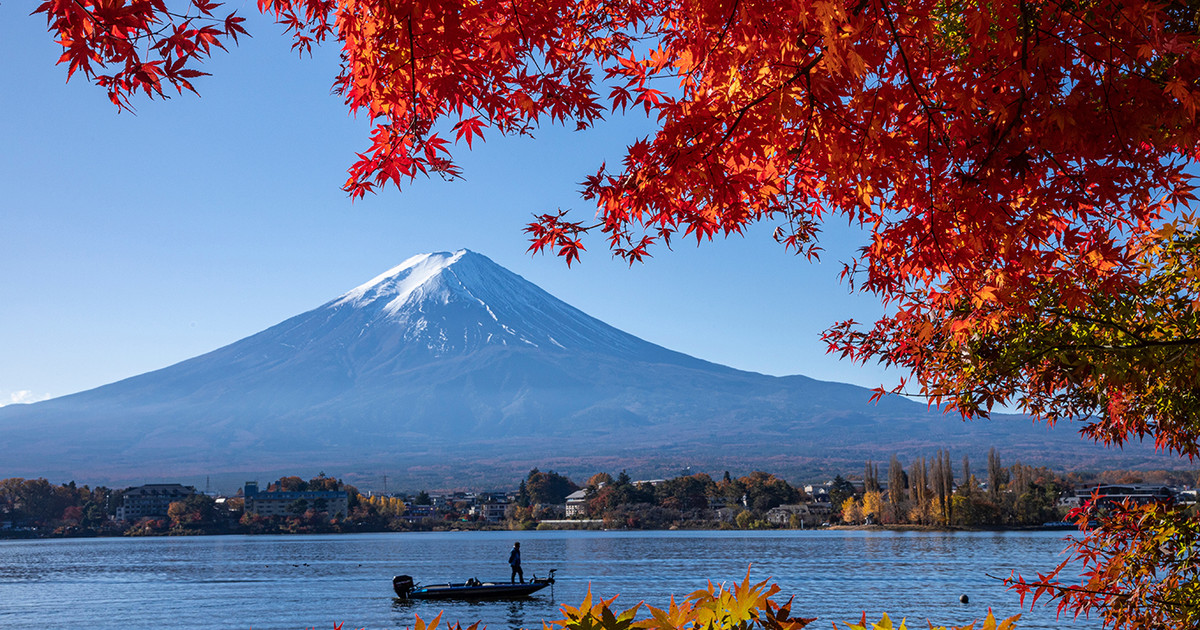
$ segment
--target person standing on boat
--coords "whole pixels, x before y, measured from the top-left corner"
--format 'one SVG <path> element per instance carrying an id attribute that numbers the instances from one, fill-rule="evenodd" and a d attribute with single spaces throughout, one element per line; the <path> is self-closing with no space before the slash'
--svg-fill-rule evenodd
<path id="1" fill-rule="evenodd" d="M 521 567 L 520 544 L 519 542 L 515 542 L 509 557 L 508 561 L 512 569 L 512 573 L 510 579 L 510 583 L 515 583 L 515 582 L 519 576 L 520 583 L 524 583 L 523 571 Z"/>

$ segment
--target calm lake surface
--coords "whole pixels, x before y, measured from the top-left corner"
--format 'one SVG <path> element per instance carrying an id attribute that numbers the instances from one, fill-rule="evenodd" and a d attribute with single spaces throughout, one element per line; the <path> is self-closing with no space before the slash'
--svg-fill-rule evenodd
<path id="1" fill-rule="evenodd" d="M 558 602 L 579 605 L 590 586 L 598 597 L 620 596 L 616 603 L 625 609 L 640 601 L 665 608 L 672 593 L 682 598 L 710 581 L 741 581 L 749 567 L 752 580 L 770 579 L 783 589 L 776 601 L 795 595 L 794 613 L 821 619 L 812 627 L 831 628 L 830 622 L 858 621 L 863 610 L 875 621 L 883 611 L 896 618 L 908 616 L 914 627 L 924 627 L 927 617 L 936 624 L 964 624 L 984 617 L 989 607 L 1004 616 L 1020 613 L 1017 598 L 988 576 L 1051 569 L 1061 558 L 1064 532 L 923 533 L 840 531 L 700 532 L 540 532 L 411 533 L 311 536 L 246 536 L 0 541 L 0 629 L 13 630 L 58 628 L 95 630 L 181 628 L 197 629 L 323 630 L 343 621 L 345 630 L 410 628 L 416 614 L 428 621 L 444 609 L 443 621 L 482 622 L 490 629 L 541 628 L 542 621 L 559 619 Z M 433 583 L 476 577 L 485 580 L 508 579 L 507 555 L 513 541 L 521 541 L 526 577 L 558 568 L 558 584 L 523 602 L 409 604 L 395 598 L 390 584 L 393 574 L 411 574 L 418 582 Z M 1040 607 L 1023 613 L 1018 629 L 1100 628 L 1099 620 L 1056 620 L 1054 610 Z M 971 603 L 957 602 L 964 592 Z"/>

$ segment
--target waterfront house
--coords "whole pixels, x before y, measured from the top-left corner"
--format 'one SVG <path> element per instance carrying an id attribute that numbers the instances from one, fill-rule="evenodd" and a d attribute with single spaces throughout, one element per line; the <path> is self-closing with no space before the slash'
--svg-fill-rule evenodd
<path id="1" fill-rule="evenodd" d="M 411 523 L 416 523 L 430 519 L 435 519 L 439 516 L 433 505 L 408 503 L 406 506 L 405 512 L 401 518 L 406 522 Z"/>
<path id="2" fill-rule="evenodd" d="M 507 510 L 510 504 L 506 499 L 496 499 L 478 506 L 480 515 L 483 520 L 494 523 L 502 521 L 506 518 Z"/>
<path id="3" fill-rule="evenodd" d="M 1174 492 L 1170 487 L 1163 485 L 1141 484 L 1102 484 L 1079 489 L 1074 493 L 1077 499 L 1076 503 L 1082 503 L 1090 500 L 1095 496 L 1099 497 L 1098 501 L 1099 505 L 1119 503 L 1126 501 L 1139 505 L 1160 501 L 1171 502 L 1174 498 Z"/>
<path id="4" fill-rule="evenodd" d="M 766 520 L 773 525 L 784 527 L 791 526 L 794 518 L 803 527 L 816 527 L 828 522 L 832 515 L 831 506 L 827 503 L 815 503 L 784 505 L 773 508 L 766 513 Z"/>

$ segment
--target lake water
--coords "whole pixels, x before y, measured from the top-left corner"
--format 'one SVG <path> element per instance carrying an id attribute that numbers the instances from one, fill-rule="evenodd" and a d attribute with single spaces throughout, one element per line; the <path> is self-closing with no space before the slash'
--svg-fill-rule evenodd
<path id="1" fill-rule="evenodd" d="M 783 588 L 777 602 L 795 595 L 794 614 L 821 618 L 813 627 L 830 628 L 830 622 L 857 621 L 864 610 L 876 621 L 882 611 L 896 618 L 908 616 L 913 627 L 924 627 L 926 617 L 936 624 L 964 624 L 984 617 L 989 607 L 1004 616 L 1020 613 L 1017 597 L 987 576 L 1050 569 L 1061 559 L 1063 532 L 911 532 L 815 531 L 721 532 L 537 532 L 411 533 L 311 536 L 243 536 L 0 541 L 0 627 L 6 630 L 83 629 L 323 630 L 343 621 L 345 630 L 411 628 L 415 613 L 427 621 L 444 609 L 443 621 L 482 622 L 490 629 L 540 628 L 542 621 L 559 619 L 558 602 L 579 605 L 590 585 L 597 597 L 618 595 L 621 609 L 641 601 L 665 608 L 672 593 L 681 598 L 711 581 L 739 581 L 749 569 L 753 581 L 769 578 Z M 514 540 L 522 543 L 525 577 L 558 568 L 557 584 L 526 601 L 482 603 L 408 603 L 394 598 L 391 576 L 405 573 L 426 584 L 477 577 L 484 580 L 508 579 L 507 554 Z M 1023 613 L 1018 629 L 1100 628 L 1099 620 L 1057 620 L 1053 610 L 1040 607 Z M 960 594 L 969 594 L 970 604 L 958 603 Z"/>

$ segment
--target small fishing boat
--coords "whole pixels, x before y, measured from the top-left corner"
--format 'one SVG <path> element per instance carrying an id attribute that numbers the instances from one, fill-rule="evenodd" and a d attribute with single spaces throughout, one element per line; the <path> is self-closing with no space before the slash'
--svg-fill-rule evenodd
<path id="1" fill-rule="evenodd" d="M 449 583 L 424 585 L 416 584 L 410 576 L 402 575 L 393 577 L 393 587 L 398 597 L 408 599 L 509 599 L 524 598 L 554 583 L 555 569 L 551 569 L 548 577 L 543 578 L 533 577 L 529 582 L 521 583 L 483 582 L 473 578 L 463 583 Z"/>

